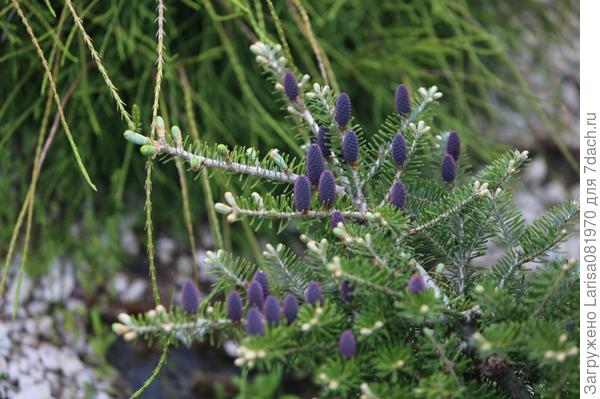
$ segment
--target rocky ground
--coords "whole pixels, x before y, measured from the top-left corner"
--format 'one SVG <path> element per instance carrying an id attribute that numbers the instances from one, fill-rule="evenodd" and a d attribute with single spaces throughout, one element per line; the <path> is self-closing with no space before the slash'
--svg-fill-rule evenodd
<path id="1" fill-rule="evenodd" d="M 19 295 L 20 304 L 13 319 L 12 314 L 13 302 L 16 292 L 16 279 L 11 276 L 6 297 L 9 301 L 1 302 L 0 313 L 0 398 L 5 399 L 96 398 L 101 399 L 114 397 L 114 379 L 105 367 L 104 372 L 90 344 L 87 328 L 87 323 L 89 319 L 88 310 L 78 294 L 74 270 L 71 263 L 58 261 L 49 268 L 49 274 L 35 281 L 24 275 Z"/>

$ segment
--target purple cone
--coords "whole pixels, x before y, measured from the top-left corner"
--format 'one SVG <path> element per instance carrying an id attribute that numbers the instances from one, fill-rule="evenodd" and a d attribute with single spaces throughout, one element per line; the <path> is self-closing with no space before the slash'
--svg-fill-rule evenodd
<path id="1" fill-rule="evenodd" d="M 238 322 L 242 319 L 242 310 L 243 306 L 241 296 L 234 290 L 229 293 L 226 300 L 226 303 L 228 318 L 233 321 Z"/>
<path id="2" fill-rule="evenodd" d="M 354 300 L 354 296 L 352 294 L 355 288 L 356 283 L 351 283 L 350 281 L 346 280 L 342 282 L 342 283 L 339 290 L 341 299 L 346 302 L 350 302 Z"/>
<path id="3" fill-rule="evenodd" d="M 324 170 L 321 175 L 319 181 L 318 189 L 319 199 L 322 204 L 327 206 L 331 206 L 335 203 L 336 199 L 336 187 L 335 178 L 332 172 Z"/>
<path id="4" fill-rule="evenodd" d="M 407 148 L 406 141 L 404 137 L 400 132 L 393 138 L 391 148 L 392 157 L 395 163 L 399 167 L 403 167 L 408 157 L 408 153 Z"/>
<path id="5" fill-rule="evenodd" d="M 321 174 L 325 168 L 325 162 L 323 156 L 322 150 L 318 144 L 311 144 L 308 149 L 306 159 L 306 168 L 307 176 L 313 185 L 317 185 Z"/>
<path id="6" fill-rule="evenodd" d="M 200 292 L 195 283 L 190 280 L 186 280 L 183 285 L 180 294 L 180 303 L 184 311 L 188 313 L 197 313 L 200 302 Z"/>
<path id="7" fill-rule="evenodd" d="M 401 180 L 395 180 L 391 187 L 388 198 L 389 203 L 395 206 L 400 209 L 405 208 L 407 195 L 405 186 Z"/>
<path id="8" fill-rule="evenodd" d="M 357 163 L 359 155 L 359 142 L 358 138 L 356 134 L 352 129 L 343 138 L 342 148 L 342 152 L 344 160 L 348 163 L 353 166 Z"/>
<path id="9" fill-rule="evenodd" d="M 419 274 L 414 274 L 410 279 L 408 283 L 408 290 L 413 293 L 417 294 L 423 291 L 427 288 L 424 278 Z"/>
<path id="10" fill-rule="evenodd" d="M 321 289 L 319 284 L 318 283 L 313 281 L 308 284 L 305 294 L 305 299 L 307 303 L 313 305 L 317 303 L 318 302 L 322 304 L 323 300 Z"/>
<path id="11" fill-rule="evenodd" d="M 441 173 L 443 180 L 449 183 L 454 181 L 456 177 L 457 170 L 456 163 L 452 155 L 446 154 L 442 160 L 441 167 Z"/>
<path id="12" fill-rule="evenodd" d="M 294 201 L 296 209 L 300 211 L 304 211 L 310 209 L 311 197 L 311 185 L 309 180 L 306 176 L 302 176 L 302 175 L 297 177 L 294 183 Z"/>
<path id="13" fill-rule="evenodd" d="M 342 212 L 338 211 L 333 211 L 331 214 L 331 223 L 333 228 L 337 227 L 339 223 L 343 223 L 342 224 L 345 222 Z"/>
<path id="14" fill-rule="evenodd" d="M 298 96 L 298 86 L 296 78 L 292 72 L 287 72 L 284 76 L 283 81 L 283 85 L 285 93 L 290 100 L 295 101 Z"/>
<path id="15" fill-rule="evenodd" d="M 456 161 L 458 161 L 460 155 L 461 149 L 461 145 L 460 138 L 457 132 L 453 131 L 449 134 L 446 147 L 446 153 L 452 155 L 453 159 Z"/>
<path id="16" fill-rule="evenodd" d="M 278 300 L 275 296 L 270 295 L 266 298 L 263 310 L 267 323 L 271 324 L 278 325 L 280 321 L 280 308 Z"/>
<path id="17" fill-rule="evenodd" d="M 328 137 L 329 131 L 330 130 L 326 127 L 322 126 L 318 128 L 317 137 L 317 143 L 321 150 L 323 156 L 328 158 L 331 154 L 330 145 L 330 141 Z"/>
<path id="18" fill-rule="evenodd" d="M 261 312 L 255 307 L 249 308 L 246 318 L 246 330 L 249 335 L 257 335 L 262 336 L 265 334 L 264 323 Z"/>
<path id="19" fill-rule="evenodd" d="M 247 290 L 248 294 L 248 300 L 249 306 L 254 306 L 260 309 L 263 305 L 264 299 L 264 295 L 262 287 L 259 282 L 253 280 L 249 285 Z"/>
<path id="20" fill-rule="evenodd" d="M 356 346 L 357 346 L 355 337 L 351 330 L 344 330 L 340 336 L 339 341 L 339 348 L 340 354 L 342 358 L 347 359 L 355 355 L 356 351 Z"/>
<path id="21" fill-rule="evenodd" d="M 298 304 L 297 299 L 295 295 L 290 293 L 284 298 L 283 305 L 283 312 L 286 318 L 288 324 L 291 324 L 296 319 L 298 312 Z"/>
<path id="22" fill-rule="evenodd" d="M 350 99 L 347 93 L 343 92 L 337 97 L 335 105 L 335 119 L 339 126 L 344 128 L 348 123 L 352 116 L 352 108 Z"/>
<path id="23" fill-rule="evenodd" d="M 397 88 L 395 94 L 395 104 L 396 110 L 399 114 L 404 115 L 408 115 L 410 112 L 410 100 L 408 90 L 404 84 L 400 84 Z"/>
<path id="24" fill-rule="evenodd" d="M 263 291 L 263 295 L 266 297 L 269 295 L 270 291 L 269 287 L 269 283 L 267 275 L 263 271 L 259 270 L 258 269 L 253 276 L 252 281 L 256 281 L 260 284 Z"/>

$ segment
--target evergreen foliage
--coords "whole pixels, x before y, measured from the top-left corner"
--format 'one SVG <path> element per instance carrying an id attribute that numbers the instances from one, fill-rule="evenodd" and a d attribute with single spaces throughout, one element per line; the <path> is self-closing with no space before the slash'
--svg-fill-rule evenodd
<path id="1" fill-rule="evenodd" d="M 460 154 L 457 135 L 446 147 L 446 134 L 430 126 L 441 92 L 435 87 L 417 89 L 410 111 L 395 109 L 392 91 L 388 107 L 393 111 L 371 143 L 365 143 L 357 118 L 352 118 L 349 95 L 337 95 L 328 85 L 310 84 L 305 76 L 298 83 L 298 97 L 280 85 L 289 66 L 284 45 L 258 41 L 250 47 L 290 113 L 306 134 L 318 140 L 323 127 L 328 128 L 331 153 L 321 174 L 316 194 L 311 192 L 303 161 L 273 149 L 260 161 L 257 150 L 239 147 L 224 149 L 211 144 L 125 133 L 126 140 L 153 149 L 141 151 L 146 156 L 180 160 L 193 172 L 206 168 L 222 173 L 246 175 L 248 179 L 273 182 L 273 191 L 246 197 L 225 193 L 225 202 L 214 205 L 231 223 L 246 219 L 257 225 L 270 221 L 283 226 L 295 220 L 306 248 L 300 255 L 281 244 L 265 246 L 261 267 L 221 250 L 209 254 L 207 261 L 218 277 L 210 296 L 203 301 L 198 312 L 192 316 L 176 307 L 166 310 L 163 306 L 138 316 L 122 315 L 113 329 L 127 339 L 157 338 L 168 344 L 174 337 L 187 344 L 195 340 L 208 340 L 218 345 L 227 337 L 238 343 L 236 365 L 244 370 L 270 373 L 279 370 L 309 374 L 323 397 L 418 398 L 576 397 L 578 387 L 578 275 L 576 262 L 550 256 L 553 249 L 568 236 L 567 229 L 578 213 L 578 204 L 570 201 L 528 225 L 513 204 L 508 182 L 523 169 L 529 157 L 526 151 L 511 150 L 472 175 L 465 159 L 456 162 Z M 349 130 L 364 144 L 354 165 L 341 161 Z M 505 248 L 504 254 L 490 267 L 477 268 L 474 261 L 484 255 L 491 242 Z M 397 162 L 398 133 L 405 139 L 406 153 L 402 163 Z M 238 291 L 247 314 L 240 321 Z M 298 190 L 298 180 L 309 189 Z M 278 323 L 282 311 L 287 323 Z M 277 298 L 285 297 L 282 310 Z"/>

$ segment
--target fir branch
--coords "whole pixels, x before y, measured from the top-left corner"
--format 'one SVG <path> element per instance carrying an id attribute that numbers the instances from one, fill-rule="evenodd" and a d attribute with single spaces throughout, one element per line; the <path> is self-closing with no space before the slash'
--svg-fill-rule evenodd
<path id="1" fill-rule="evenodd" d="M 231 321 L 223 319 L 216 320 L 202 317 L 198 317 L 195 321 L 175 322 L 169 322 L 168 319 L 164 320 L 156 320 L 149 323 L 145 322 L 141 324 L 124 324 L 127 328 L 120 333 L 124 335 L 130 332 L 134 334 L 129 336 L 141 337 L 148 335 L 153 336 L 157 334 L 189 335 L 190 334 L 199 337 L 205 336 L 209 332 L 213 330 L 231 325 Z"/>
<path id="2" fill-rule="evenodd" d="M 286 220 L 301 219 L 319 219 L 330 218 L 334 210 L 330 211 L 314 211 L 310 210 L 302 212 L 296 211 L 284 211 L 260 209 L 258 210 L 239 208 L 240 207 L 227 209 L 223 207 L 224 204 L 217 204 L 217 211 L 221 214 L 234 215 L 227 220 L 234 223 L 240 216 L 253 217 L 269 219 L 282 219 Z M 387 222 L 371 212 L 347 211 L 338 211 L 346 218 L 361 222 L 369 221 L 384 225 Z"/>
<path id="3" fill-rule="evenodd" d="M 422 94 L 423 98 L 416 109 L 412 111 L 408 118 L 402 120 L 400 130 L 404 130 L 410 125 L 415 123 L 418 117 L 422 115 L 426 110 L 428 105 L 434 101 L 442 97 L 442 93 L 438 91 L 437 86 L 433 86 L 429 89 L 421 88 L 418 91 Z M 373 163 L 373 165 L 367 174 L 363 182 L 363 185 L 375 176 L 388 157 L 391 150 L 391 139 L 387 146 L 382 149 Z M 417 147 L 417 143 L 423 134 L 427 132 L 419 129 L 409 149 L 407 162 L 409 162 Z"/>
<path id="4" fill-rule="evenodd" d="M 280 244 L 276 248 L 269 244 L 267 244 L 263 253 L 263 256 L 274 263 L 275 267 L 282 273 L 285 275 L 287 287 L 298 296 L 302 296 L 306 285 L 297 272 L 293 272 L 290 266 L 288 266 L 287 260 L 282 255 L 284 245 Z"/>
<path id="5" fill-rule="evenodd" d="M 526 229 L 520 243 L 521 249 L 519 250 L 512 248 L 510 253 L 499 260 L 497 264 L 493 267 L 493 271 L 499 275 L 498 286 L 503 287 L 511 276 L 524 264 L 532 261 L 545 254 L 561 242 L 568 236 L 568 232 L 564 227 L 577 217 L 579 213 L 579 204 L 576 202 L 571 202 L 562 207 L 556 208 L 547 215 L 539 219 Z"/>
<path id="6" fill-rule="evenodd" d="M 484 188 L 484 191 L 479 191 L 477 186 L 474 186 L 474 192 L 470 195 L 463 199 L 453 207 L 447 210 L 424 223 L 416 226 L 406 231 L 405 235 L 414 235 L 424 230 L 434 226 L 450 217 L 451 216 L 459 212 L 468 204 L 475 199 L 482 196 L 487 194 L 487 188 Z"/>
<path id="7" fill-rule="evenodd" d="M 542 299 L 537 305 L 532 315 L 533 318 L 537 318 L 543 310 L 546 305 L 550 299 L 554 296 L 560 287 L 564 282 L 566 276 L 571 273 L 572 269 L 575 265 L 575 261 L 570 261 L 560 268 L 560 272 L 556 274 L 555 278 Z"/>
<path id="8" fill-rule="evenodd" d="M 257 165 L 248 165 L 221 159 L 213 159 L 192 153 L 180 148 L 173 147 L 167 144 L 157 146 L 158 152 L 180 157 L 189 161 L 193 161 L 199 164 L 199 165 L 231 172 L 256 176 L 266 180 L 277 181 L 293 184 L 298 175 L 276 171 L 263 168 Z"/>
<path id="9" fill-rule="evenodd" d="M 282 172 L 261 167 L 258 164 L 252 165 L 245 164 L 225 159 L 215 159 L 211 158 L 185 150 L 183 147 L 178 147 L 172 146 L 166 142 L 150 141 L 148 137 L 141 136 L 155 147 L 156 154 L 166 154 L 182 158 L 194 165 L 203 166 L 234 173 L 252 175 L 266 180 L 291 184 L 293 184 L 298 175 L 291 172 Z M 344 188 L 340 186 L 336 186 L 336 192 L 339 194 L 345 194 Z"/>

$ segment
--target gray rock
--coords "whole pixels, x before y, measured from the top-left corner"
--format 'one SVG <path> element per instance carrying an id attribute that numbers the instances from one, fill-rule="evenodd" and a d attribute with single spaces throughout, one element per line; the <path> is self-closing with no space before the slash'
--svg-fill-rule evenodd
<path id="1" fill-rule="evenodd" d="M 37 316 L 43 314 L 47 311 L 49 305 L 45 302 L 39 301 L 33 301 L 27 305 L 27 310 L 29 315 L 33 316 Z"/>
<path id="2" fill-rule="evenodd" d="M 52 371 L 56 371 L 59 370 L 60 366 L 59 360 L 60 352 L 57 347 L 46 343 L 42 343 L 39 348 L 39 355 L 42 363 L 45 368 Z"/>
<path id="3" fill-rule="evenodd" d="M 124 273 L 116 273 L 112 280 L 113 286 L 119 296 L 122 295 L 127 288 L 129 284 L 129 281 L 127 277 Z"/>
<path id="4" fill-rule="evenodd" d="M 162 237 L 157 240 L 156 245 L 157 254 L 159 259 L 162 264 L 169 264 L 173 261 L 174 255 L 176 249 L 176 245 L 175 241 L 171 238 L 167 237 Z"/>
<path id="5" fill-rule="evenodd" d="M 75 279 L 73 267 L 71 263 L 67 263 L 61 262 L 58 258 L 51 263 L 49 270 L 49 274 L 42 279 L 44 288 L 43 293 L 43 298 L 48 302 L 52 303 L 63 302 L 68 297 L 69 297 L 75 287 Z"/>
<path id="6" fill-rule="evenodd" d="M 126 255 L 131 257 L 135 257 L 139 255 L 140 251 L 140 245 L 139 241 L 135 235 L 132 230 L 127 230 L 121 235 L 120 239 L 120 243 Z"/>
<path id="7" fill-rule="evenodd" d="M 540 157 L 536 157 L 527 167 L 523 173 L 523 180 L 528 184 L 537 186 L 541 185 L 547 174 L 547 165 L 545 160 Z"/>
<path id="8" fill-rule="evenodd" d="M 53 329 L 53 320 L 50 316 L 44 315 L 45 316 L 41 316 L 38 320 L 37 327 L 38 331 L 39 331 L 44 334 L 51 334 Z"/>
<path id="9" fill-rule="evenodd" d="M 550 181 L 543 189 L 543 197 L 544 202 L 550 205 L 558 204 L 567 201 L 567 191 L 565 187 L 561 183 L 557 181 Z"/>
<path id="10" fill-rule="evenodd" d="M 80 359 L 76 355 L 63 351 L 59 355 L 60 368 L 64 375 L 68 377 L 72 377 L 79 372 L 83 370 L 84 366 Z"/>
<path id="11" fill-rule="evenodd" d="M 522 212 L 524 217 L 527 222 L 531 222 L 544 212 L 545 210 L 540 200 L 531 194 L 526 192 L 521 191 L 515 193 L 514 197 L 517 208 Z"/>
<path id="12" fill-rule="evenodd" d="M 19 303 L 22 304 L 26 302 L 30 295 L 33 285 L 31 280 L 25 273 L 21 280 L 21 285 L 19 291 Z M 14 298 L 16 298 L 16 294 L 18 283 L 18 279 L 13 278 L 9 289 L 5 294 L 7 299 L 4 311 L 8 311 L 7 315 L 12 312 L 12 307 Z"/>
<path id="13" fill-rule="evenodd" d="M 17 381 L 21 373 L 19 367 L 19 363 L 15 360 L 17 359 L 10 359 L 8 363 L 7 376 L 8 374 L 9 379 L 14 380 L 12 381 Z"/>
<path id="14" fill-rule="evenodd" d="M 21 350 L 24 356 L 27 360 L 30 366 L 29 365 L 29 370 L 31 370 L 31 368 L 38 368 L 40 359 L 38 349 L 30 346 L 25 346 L 25 345 L 21 347 Z"/>
<path id="15" fill-rule="evenodd" d="M 33 399 L 31 398 L 40 399 L 52 399 L 53 397 L 51 393 L 51 388 L 49 382 L 44 382 L 37 384 L 33 384 L 26 387 L 13 397 L 13 399 Z"/>
<path id="16" fill-rule="evenodd" d="M 147 284 L 146 280 L 137 278 L 128 287 L 121 295 L 121 300 L 124 302 L 140 302 L 147 288 Z"/>
<path id="17" fill-rule="evenodd" d="M 189 278 L 192 274 L 192 270 L 194 266 L 191 256 L 185 255 L 181 255 L 183 256 L 179 256 L 176 262 L 177 272 L 178 277 L 180 276 L 184 278 Z"/>

